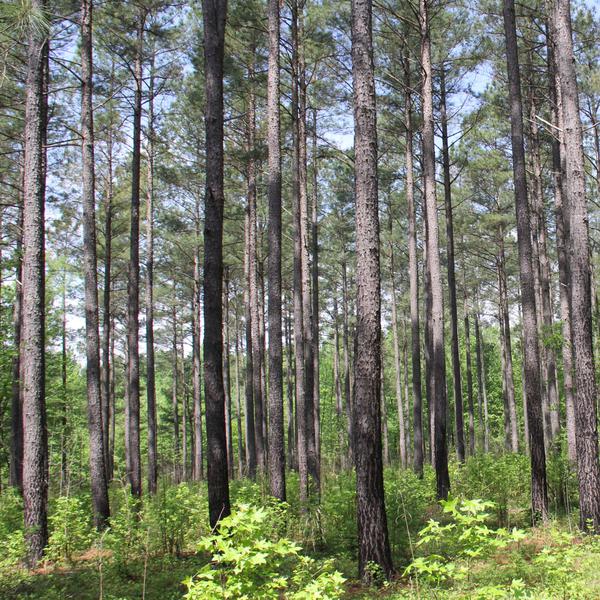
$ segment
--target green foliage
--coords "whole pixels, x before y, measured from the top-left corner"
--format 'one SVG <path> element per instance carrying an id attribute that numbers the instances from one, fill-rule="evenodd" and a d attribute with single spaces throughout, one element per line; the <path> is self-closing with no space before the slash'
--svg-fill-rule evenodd
<path id="1" fill-rule="evenodd" d="M 491 529 L 485 524 L 490 515 L 485 511 L 495 506 L 492 502 L 477 500 L 461 500 L 453 498 L 441 502 L 443 513 L 451 517 L 451 521 L 447 525 L 431 519 L 419 534 L 418 546 L 424 546 L 431 551 L 427 556 L 415 558 L 405 571 L 405 575 L 411 575 L 437 586 L 446 581 L 467 578 L 472 561 L 487 557 L 495 550 L 506 547 L 510 542 L 521 540 L 525 534 L 521 530 Z"/>
<path id="2" fill-rule="evenodd" d="M 141 502 L 132 496 L 128 488 L 124 486 L 119 491 L 117 498 L 113 501 L 109 529 L 104 541 L 104 546 L 112 552 L 113 560 L 123 570 L 127 571 L 131 563 L 140 555 L 140 551 L 144 548 L 145 538 L 142 522 Z"/>
<path id="3" fill-rule="evenodd" d="M 273 527 L 281 517 L 286 508 L 257 508 L 241 503 L 232 514 L 220 522 L 218 531 L 201 539 L 198 549 L 211 553 L 211 562 L 185 582 L 188 588 L 186 600 L 210 600 L 214 598 L 267 600 L 285 598 L 296 600 L 308 600 L 314 598 L 333 600 L 341 597 L 344 579 L 339 572 L 334 570 L 331 561 L 320 562 L 300 554 L 301 548 L 289 539 L 277 536 Z"/>
<path id="4" fill-rule="evenodd" d="M 90 513 L 89 506 L 79 497 L 60 496 L 54 501 L 54 509 L 49 518 L 50 530 L 51 532 L 46 554 L 49 559 L 58 562 L 66 561 L 72 563 L 76 553 L 86 550 L 89 546 L 93 538 L 93 530 L 90 521 Z"/>
<path id="5" fill-rule="evenodd" d="M 205 507 L 206 503 L 199 487 L 182 483 L 176 486 L 161 486 L 157 495 L 147 500 L 144 512 L 146 521 L 145 525 L 152 530 L 152 539 L 158 541 L 159 550 L 164 553 L 179 555 L 192 540 L 196 540 L 206 531 L 205 526 L 207 519 Z"/>
<path id="6" fill-rule="evenodd" d="M 529 478 L 530 468 L 528 457 L 519 454 L 507 453 L 499 456 L 488 454 L 479 454 L 468 459 L 465 464 L 455 469 L 452 479 L 453 485 L 453 493 L 458 497 L 465 498 L 469 497 L 486 498 L 492 502 L 493 506 L 489 507 L 494 512 L 496 523 L 501 526 L 509 526 L 514 523 L 521 524 L 527 520 L 530 488 Z"/>

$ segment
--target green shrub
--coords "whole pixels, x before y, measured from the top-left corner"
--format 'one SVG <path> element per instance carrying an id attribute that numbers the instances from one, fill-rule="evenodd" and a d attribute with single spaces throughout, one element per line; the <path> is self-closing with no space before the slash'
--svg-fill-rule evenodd
<path id="1" fill-rule="evenodd" d="M 471 564 L 474 560 L 480 560 L 486 558 L 495 550 L 506 547 L 508 543 L 522 539 L 525 535 L 522 531 L 515 529 L 511 531 L 504 529 L 491 530 L 485 522 L 490 518 L 486 510 L 494 507 L 493 503 L 480 500 L 466 500 L 460 501 L 457 497 L 441 502 L 444 513 L 451 517 L 450 523 L 443 524 L 433 519 L 420 531 L 417 546 L 425 547 L 429 551 L 428 555 L 415 558 L 405 571 L 405 575 L 414 576 L 436 587 L 447 581 L 464 579 L 469 576 Z"/>
<path id="2" fill-rule="evenodd" d="M 54 509 L 49 516 L 50 534 L 46 555 L 51 560 L 59 562 L 65 561 L 72 563 L 75 554 L 88 549 L 93 537 L 93 530 L 90 520 L 90 511 L 88 506 L 81 498 L 75 497 L 59 496 L 54 503 Z"/>
<path id="3" fill-rule="evenodd" d="M 507 527 L 513 524 L 521 525 L 529 520 L 530 490 L 530 467 L 528 457 L 520 454 L 507 453 L 499 456 L 490 454 L 482 454 L 469 458 L 463 466 L 456 466 L 451 478 L 454 496 L 465 498 L 484 498 L 494 503 L 492 509 L 497 525 Z"/>
<path id="4" fill-rule="evenodd" d="M 189 543 L 198 539 L 206 530 L 207 517 L 205 507 L 206 503 L 198 488 L 185 483 L 174 486 L 165 486 L 159 489 L 158 494 L 147 501 L 144 512 L 145 518 L 145 526 L 150 528 L 152 532 L 151 538 L 159 541 L 158 548 L 161 552 L 179 556 Z"/>
<path id="5" fill-rule="evenodd" d="M 277 535 L 276 524 L 281 518 L 281 509 L 277 510 L 272 507 L 258 508 L 242 504 L 228 517 L 219 522 L 219 531 L 200 540 L 199 549 L 211 553 L 211 561 L 194 576 L 185 581 L 188 591 L 185 597 L 189 600 L 237 599 L 278 600 L 285 598 L 292 600 L 310 600 L 314 598 L 329 600 L 340 598 L 343 592 L 344 577 L 333 569 L 331 560 L 319 562 L 300 554 L 301 547 L 288 539 Z"/>
<path id="6" fill-rule="evenodd" d="M 132 562 L 139 559 L 147 545 L 147 533 L 142 523 L 143 519 L 141 501 L 133 497 L 128 486 L 123 486 L 112 503 L 112 512 L 109 523 L 109 528 L 104 539 L 104 546 L 112 552 L 113 562 L 121 569 L 127 571 Z"/>

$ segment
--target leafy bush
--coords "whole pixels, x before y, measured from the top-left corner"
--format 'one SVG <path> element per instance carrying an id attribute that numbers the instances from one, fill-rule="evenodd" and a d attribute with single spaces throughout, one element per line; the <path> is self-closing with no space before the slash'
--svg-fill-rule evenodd
<path id="1" fill-rule="evenodd" d="M 527 456 L 510 453 L 502 455 L 482 454 L 469 458 L 464 465 L 456 468 L 452 478 L 454 495 L 463 498 L 484 498 L 494 503 L 492 508 L 497 525 L 507 527 L 513 524 L 521 524 L 528 520 L 528 508 L 530 504 L 530 466 Z"/>
<path id="2" fill-rule="evenodd" d="M 72 563 L 75 554 L 88 548 L 93 538 L 93 530 L 90 520 L 90 513 L 89 508 L 81 498 L 75 497 L 59 496 L 54 503 L 54 509 L 50 515 L 49 520 L 51 534 L 50 535 L 46 554 L 49 559 L 58 562 L 65 561 Z"/>
<path id="3" fill-rule="evenodd" d="M 144 513 L 146 521 L 144 525 L 152 530 L 151 538 L 159 541 L 159 550 L 164 553 L 179 555 L 192 540 L 197 540 L 204 532 L 207 519 L 205 508 L 205 502 L 198 488 L 185 483 L 174 486 L 165 486 L 160 489 L 158 494 L 147 501 Z"/>
<path id="4" fill-rule="evenodd" d="M 407 568 L 405 574 L 414 576 L 437 586 L 448 580 L 461 579 L 468 577 L 472 560 L 484 559 L 497 549 L 506 547 L 508 543 L 522 539 L 525 535 L 522 531 L 515 529 L 511 531 L 504 529 L 493 530 L 486 525 L 489 515 L 486 510 L 494 507 L 493 503 L 479 500 L 460 500 L 455 497 L 446 501 L 441 501 L 443 512 L 451 516 L 451 521 L 444 525 L 433 519 L 420 531 L 417 546 L 424 546 L 433 552 L 425 556 L 415 558 Z"/>
<path id="5" fill-rule="evenodd" d="M 139 558 L 146 545 L 147 533 L 142 525 L 143 514 L 140 500 L 133 497 L 127 485 L 123 486 L 112 503 L 112 512 L 109 523 L 109 528 L 104 540 L 104 546 L 112 552 L 113 561 L 122 569 L 127 571 L 132 561 Z"/>
<path id="6" fill-rule="evenodd" d="M 281 519 L 283 508 L 277 510 L 272 507 L 261 508 L 240 504 L 230 516 L 219 522 L 219 531 L 200 540 L 199 549 L 211 553 L 211 561 L 194 576 L 184 581 L 188 588 L 186 600 L 211 600 L 215 598 L 234 599 L 278 600 L 284 598 L 292 600 L 310 600 L 314 598 L 333 600 L 342 596 L 344 579 L 339 572 L 333 570 L 331 561 L 318 562 L 300 554 L 301 547 L 288 539 L 277 535 L 273 526 Z"/>

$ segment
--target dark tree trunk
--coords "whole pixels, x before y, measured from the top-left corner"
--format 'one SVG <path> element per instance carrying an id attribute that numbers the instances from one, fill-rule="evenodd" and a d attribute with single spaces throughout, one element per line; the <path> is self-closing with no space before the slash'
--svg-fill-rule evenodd
<path id="1" fill-rule="evenodd" d="M 269 417 L 268 445 L 270 488 L 271 495 L 283 501 L 286 497 L 285 480 L 285 468 L 283 394 L 282 302 L 281 277 L 282 216 L 280 130 L 280 92 L 279 88 L 280 74 L 279 46 L 280 42 L 280 15 L 279 0 L 269 0 L 268 7 L 269 34 L 268 95 L 267 101 L 268 137 L 268 166 L 269 170 L 268 191 L 269 216 L 268 231 L 269 248 L 268 263 L 268 284 L 269 387 L 268 389 Z"/>
<path id="2" fill-rule="evenodd" d="M 95 526 L 100 529 L 105 526 L 110 515 L 103 436 L 102 409 L 100 378 L 100 350 L 96 240 L 95 201 L 94 133 L 93 124 L 92 79 L 93 66 L 92 57 L 92 0 L 81 0 L 81 52 L 82 86 L 81 119 L 82 144 L 83 251 L 85 286 L 86 356 L 87 405 L 90 451 L 89 456 L 92 499 Z"/>
<path id="3" fill-rule="evenodd" d="M 582 529 L 598 532 L 600 528 L 600 470 L 598 450 L 596 388 L 592 333 L 591 288 L 588 219 L 586 199 L 583 139 L 572 37 L 570 0 L 556 0 L 552 3 L 551 24 L 562 105 L 563 142 L 564 146 L 563 171 L 564 208 L 568 217 L 568 260 L 571 326 L 571 336 L 575 369 L 575 409 L 577 456 L 579 487 L 580 524 Z"/>
<path id="4" fill-rule="evenodd" d="M 227 0 L 202 0 L 204 24 L 205 90 L 206 100 L 205 127 L 206 131 L 206 183 L 204 245 L 204 361 L 207 443 L 208 447 L 208 486 L 210 523 L 213 528 L 220 519 L 230 514 L 229 489 L 227 467 L 224 396 L 222 369 L 222 354 L 223 350 L 222 325 L 223 250 L 222 246 L 224 193 L 223 178 L 223 75 L 224 44 Z"/>
<path id="5" fill-rule="evenodd" d="M 504 0 L 503 10 L 507 57 L 507 65 L 511 122 L 512 155 L 516 213 L 523 322 L 525 382 L 527 401 L 531 462 L 532 498 L 532 514 L 534 522 L 547 519 L 548 506 L 540 377 L 539 345 L 536 318 L 536 304 L 531 241 L 530 234 L 531 228 L 528 202 L 523 134 L 523 120 L 514 0 Z"/>
<path id="6" fill-rule="evenodd" d="M 389 578 L 393 570 L 389 542 L 384 497 L 381 432 L 380 396 L 381 356 L 381 323 L 378 194 L 377 189 L 377 136 L 372 34 L 372 5 L 370 0 L 352 0 L 352 57 L 354 120 L 357 281 L 357 316 L 353 429 L 356 472 L 358 537 L 359 553 L 359 577 L 370 580 L 369 562 L 377 564 Z"/>
<path id="7" fill-rule="evenodd" d="M 314 359 L 314 351 L 312 303 L 310 286 L 309 233 L 307 153 L 307 91 L 305 57 L 304 9 L 306 5 L 305 0 L 299 0 L 298 5 L 298 69 L 297 73 L 298 83 L 298 198 L 300 214 L 301 265 L 302 316 L 303 320 L 304 379 L 305 411 L 307 458 L 307 464 L 308 472 L 316 491 L 320 488 L 319 475 L 319 467 L 317 463 L 316 437 L 314 417 L 315 408 L 314 389 L 315 382 Z"/>
<path id="8" fill-rule="evenodd" d="M 127 294 L 127 358 L 128 362 L 127 371 L 128 383 L 127 388 L 126 433 L 127 475 L 133 496 L 140 497 L 142 492 L 140 442 L 140 381 L 139 348 L 139 241 L 140 195 L 141 135 L 143 69 L 142 65 L 144 26 L 146 13 L 141 9 L 138 24 L 134 73 L 135 92 L 134 103 L 133 141 L 131 205 L 130 248 Z"/>
<path id="9" fill-rule="evenodd" d="M 443 297 L 438 238 L 438 225 L 435 184 L 435 157 L 433 107 L 433 90 L 429 22 L 427 0 L 420 0 L 421 45 L 423 112 L 423 172 L 425 211 L 427 223 L 427 259 L 431 290 L 431 345 L 432 353 L 431 362 L 432 376 L 431 380 L 434 421 L 435 466 L 438 498 L 446 498 L 450 488 L 448 469 L 446 430 L 446 409 L 444 330 Z"/>
<path id="10" fill-rule="evenodd" d="M 444 194 L 446 222 L 447 269 L 451 333 L 451 352 L 452 358 L 456 437 L 456 448 L 458 460 L 463 463 L 465 459 L 465 443 L 463 405 L 459 346 L 457 301 L 455 267 L 454 232 L 453 223 L 449 148 L 448 135 L 448 123 L 446 103 L 445 67 L 442 63 L 440 84 L 442 147 Z"/>
<path id="11" fill-rule="evenodd" d="M 20 379 L 22 387 L 23 448 L 23 464 L 22 471 L 25 535 L 28 565 L 33 568 L 41 558 L 48 539 L 47 518 L 48 474 L 48 457 L 45 391 L 45 246 L 44 223 L 46 163 L 45 149 L 47 118 L 48 42 L 46 29 L 32 25 L 28 37 L 25 100 L 23 236 L 22 287 L 22 318 L 20 356 Z M 45 10 L 45 1 L 32 0 L 31 9 L 41 11 Z"/>
<path id="12" fill-rule="evenodd" d="M 153 272 L 154 268 L 154 133 L 154 52 L 151 57 L 148 106 L 147 173 L 146 206 L 146 268 L 145 291 L 146 333 L 146 376 L 147 410 L 148 430 L 147 434 L 148 452 L 148 490 L 151 495 L 157 492 L 158 468 L 156 396 L 154 342 Z"/>

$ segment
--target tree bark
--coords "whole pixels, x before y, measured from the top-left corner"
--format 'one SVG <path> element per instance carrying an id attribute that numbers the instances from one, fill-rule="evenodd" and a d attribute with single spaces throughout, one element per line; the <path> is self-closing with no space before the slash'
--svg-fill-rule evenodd
<path id="1" fill-rule="evenodd" d="M 506 274 L 506 265 L 504 247 L 504 240 L 505 234 L 504 229 L 500 228 L 498 237 L 499 241 L 498 270 L 499 292 L 499 305 L 502 349 L 504 364 L 503 373 L 506 389 L 506 434 L 507 448 L 514 452 L 518 452 L 519 448 L 518 431 L 518 423 L 514 390 L 514 385 L 510 321 L 508 301 L 508 288 Z"/>
<path id="2" fill-rule="evenodd" d="M 127 387 L 126 434 L 127 475 L 132 494 L 138 498 L 142 494 L 141 474 L 140 433 L 140 387 L 139 342 L 139 239 L 140 193 L 141 138 L 143 68 L 143 41 L 146 11 L 141 8 L 139 18 L 136 42 L 134 74 L 135 95 L 134 100 L 133 131 L 133 152 L 131 168 L 132 177 L 131 192 L 130 254 L 128 271 L 127 302 L 127 371 L 128 383 Z"/>
<path id="3" fill-rule="evenodd" d="M 83 210 L 83 250 L 85 289 L 86 355 L 87 410 L 90 450 L 89 454 L 92 500 L 95 526 L 100 529 L 105 527 L 110 514 L 104 449 L 100 376 L 100 350 L 95 209 L 95 181 L 92 72 L 93 74 L 92 43 L 93 0 L 81 0 L 81 57 L 82 79 L 81 120 L 82 144 L 82 188 Z"/>
<path id="4" fill-rule="evenodd" d="M 228 0 L 202 0 L 204 23 L 205 89 L 206 101 L 205 125 L 206 133 L 206 185 L 204 239 L 205 252 L 204 257 L 204 368 L 207 440 L 208 446 L 208 486 L 210 523 L 212 528 L 222 518 L 230 514 L 230 508 L 226 448 L 224 396 L 222 369 L 222 354 L 223 350 L 222 325 L 223 251 L 222 245 L 224 192 L 223 175 L 223 70 L 225 27 Z"/>
<path id="5" fill-rule="evenodd" d="M 303 292 L 302 282 L 303 268 L 301 189 L 301 130 L 299 112 L 299 71 L 300 67 L 299 48 L 299 14 L 303 7 L 297 0 L 293 0 L 292 9 L 292 129 L 293 133 L 292 182 L 292 202 L 294 245 L 293 268 L 294 331 L 296 396 L 297 440 L 297 453 L 301 504 L 308 500 L 308 443 L 306 393 L 307 384 L 306 377 L 304 315 Z"/>
<path id="6" fill-rule="evenodd" d="M 148 107 L 147 162 L 146 217 L 146 266 L 145 289 L 146 337 L 146 382 L 148 430 L 147 434 L 148 452 L 148 490 L 150 494 L 155 494 L 157 490 L 158 468 L 156 396 L 154 343 L 154 309 L 153 305 L 154 269 L 154 141 L 155 134 L 154 127 L 154 67 L 155 57 L 153 52 L 150 59 L 150 73 Z"/>
<path id="7" fill-rule="evenodd" d="M 23 447 L 23 464 L 22 471 L 25 536 L 28 566 L 34 567 L 41 558 L 48 539 L 47 518 L 48 474 L 48 457 L 45 391 L 45 244 L 44 225 L 46 162 L 45 146 L 47 121 L 48 33 L 44 27 L 30 26 L 28 36 L 25 100 L 23 233 L 22 292 L 22 319 L 20 357 L 20 379 L 22 387 Z M 43 0 L 32 0 L 31 8 L 37 11 L 44 11 L 46 5 Z"/>
<path id="8" fill-rule="evenodd" d="M 280 133 L 280 49 L 280 15 L 279 0 L 269 0 L 268 7 L 269 44 L 267 105 L 268 135 L 268 167 L 269 171 L 268 188 L 269 219 L 268 228 L 269 251 L 268 260 L 268 315 L 269 363 L 269 387 L 268 391 L 269 417 L 268 447 L 270 487 L 271 495 L 282 501 L 286 500 L 283 397 L 282 301 L 281 280 L 282 226 L 282 197 Z"/>
<path id="9" fill-rule="evenodd" d="M 423 472 L 424 446 L 422 419 L 421 359 L 418 271 L 416 214 L 414 196 L 412 108 L 412 102 L 410 68 L 410 62 L 407 54 L 404 60 L 405 82 L 406 139 L 405 150 L 406 178 L 405 182 L 408 218 L 409 291 L 410 299 L 412 374 L 413 413 L 413 467 L 418 476 L 422 478 Z"/>
<path id="10" fill-rule="evenodd" d="M 435 451 L 434 456 L 435 462 L 437 494 L 439 498 L 446 498 L 450 488 L 448 468 L 446 429 L 446 418 L 447 404 L 445 384 L 444 319 L 443 310 L 443 297 L 438 238 L 438 224 L 435 182 L 435 157 L 433 107 L 433 88 L 431 63 L 430 32 L 427 0 L 420 0 L 421 56 L 422 69 L 423 123 L 423 175 L 425 210 L 427 225 L 427 256 L 431 290 L 431 344 L 432 352 L 431 363 L 432 375 L 431 379 L 435 426 L 434 433 Z"/>
<path id="11" fill-rule="evenodd" d="M 521 95 L 514 0 L 503 0 L 503 11 L 507 56 L 507 65 L 511 122 L 512 153 L 519 260 L 523 322 L 525 377 L 530 443 L 532 494 L 532 513 L 533 521 L 545 520 L 548 515 L 548 505 L 540 377 L 539 345 L 536 318 L 536 305 L 531 240 L 530 235 L 531 227 L 528 202 L 523 134 L 523 113 Z"/>
<path id="12" fill-rule="evenodd" d="M 12 361 L 11 418 L 10 464 L 9 481 L 10 485 L 16 487 L 22 494 L 23 450 L 22 388 L 20 377 L 22 319 L 22 250 L 23 228 L 23 206 L 21 203 L 18 214 L 18 234 L 16 248 L 17 262 L 15 272 L 15 300 L 13 308 L 14 353 Z"/>
<path id="13" fill-rule="evenodd" d="M 569 308 L 569 280 L 566 247 L 568 224 L 563 213 L 563 201 L 564 195 L 561 156 L 564 152 L 561 142 L 561 136 L 558 132 L 552 136 L 552 165 L 554 189 L 556 233 L 556 246 L 558 262 L 560 309 L 562 328 L 562 350 L 567 446 L 567 451 L 570 463 L 576 466 L 576 434 L 574 396 L 573 365 L 573 356 L 571 338 L 571 324 Z M 557 80 L 556 63 L 553 46 L 549 32 L 547 32 L 548 69 L 549 85 L 551 105 L 551 120 L 556 132 L 562 131 L 562 105 L 560 97 L 560 84 Z"/>
<path id="14" fill-rule="evenodd" d="M 575 395 L 576 446 L 579 484 L 580 524 L 581 529 L 598 532 L 600 527 L 600 470 L 598 451 L 596 389 L 592 334 L 591 287 L 588 218 L 586 199 L 583 139 L 573 46 L 570 7 L 570 0 L 553 0 L 551 14 L 552 33 L 562 105 L 563 142 L 564 146 L 563 166 L 564 204 L 569 223 L 567 240 L 570 300 L 571 334 L 573 352 Z"/>
<path id="15" fill-rule="evenodd" d="M 202 421 L 201 348 L 201 287 L 200 264 L 200 212 L 199 199 L 196 203 L 195 226 L 194 273 L 192 310 L 192 382 L 193 404 L 194 438 L 194 452 L 192 468 L 192 474 L 195 481 L 200 481 L 204 478 L 203 461 L 203 434 Z"/>
<path id="16" fill-rule="evenodd" d="M 451 348 L 453 375 L 453 385 L 455 412 L 456 446 L 457 457 L 460 463 L 465 461 L 465 444 L 463 404 L 458 329 L 458 320 L 456 287 L 453 212 L 452 203 L 448 130 L 448 122 L 446 102 L 445 67 L 442 63 L 440 81 L 440 113 L 442 137 L 442 156 L 446 226 L 447 269 L 451 333 Z"/>
<path id="17" fill-rule="evenodd" d="M 357 512 L 359 556 L 359 576 L 364 580 L 370 580 L 369 563 L 377 563 L 388 578 L 393 571 L 388 534 L 384 495 L 381 435 L 380 394 L 381 354 L 381 323 L 378 195 L 377 186 L 377 135 L 372 33 L 372 4 L 370 0 L 352 0 L 352 63 L 354 110 L 354 125 L 357 280 L 357 314 L 354 403 L 353 410 L 353 441 L 356 470 Z"/>

